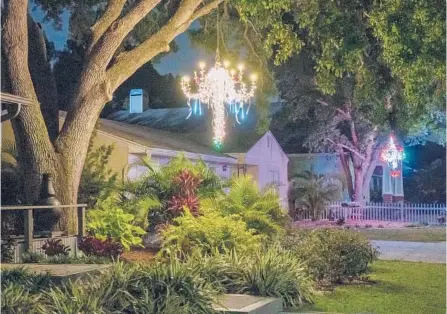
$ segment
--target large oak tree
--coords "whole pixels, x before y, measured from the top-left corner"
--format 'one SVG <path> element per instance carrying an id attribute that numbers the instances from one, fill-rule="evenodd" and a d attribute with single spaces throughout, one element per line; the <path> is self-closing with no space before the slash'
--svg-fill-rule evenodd
<path id="1" fill-rule="evenodd" d="M 80 178 L 91 135 L 103 106 L 112 99 L 114 91 L 136 71 L 159 54 L 167 52 L 176 36 L 186 31 L 193 21 L 205 16 L 218 7 L 223 0 L 96 0 L 40 0 L 36 1 L 46 13 L 48 18 L 57 21 L 64 10 L 77 10 L 76 18 L 84 21 L 76 25 L 89 26 L 75 32 L 83 37 L 81 41 L 86 43 L 81 73 L 77 79 L 75 91 L 69 101 L 66 119 L 59 129 L 56 86 L 48 56 L 44 35 L 40 27 L 29 15 L 28 0 L 4 0 L 2 32 L 2 64 L 9 83 L 8 92 L 35 100 L 35 106 L 26 106 L 12 123 L 18 150 L 20 167 L 26 178 L 25 193 L 28 204 L 36 199 L 42 173 L 53 175 L 57 196 L 64 205 L 76 203 Z M 276 48 L 282 39 L 276 35 L 275 25 L 281 25 L 282 13 L 290 7 L 290 1 L 258 1 L 237 0 L 226 1 L 226 5 L 233 5 L 242 17 L 261 13 L 269 17 L 268 23 L 263 23 L 262 30 L 269 34 L 269 45 Z M 60 224 L 61 228 L 74 232 L 76 225 L 75 211 L 66 211 Z"/>

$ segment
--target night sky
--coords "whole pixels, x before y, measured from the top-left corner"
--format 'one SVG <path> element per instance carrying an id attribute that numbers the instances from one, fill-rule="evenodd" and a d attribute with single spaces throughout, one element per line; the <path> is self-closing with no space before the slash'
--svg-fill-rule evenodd
<path id="1" fill-rule="evenodd" d="M 207 55 L 202 49 L 192 47 L 189 39 L 187 35 L 184 33 L 175 38 L 179 48 L 176 53 L 171 53 L 165 57 L 163 57 L 159 63 L 154 64 L 154 66 L 160 74 L 165 74 L 170 73 L 182 75 L 191 75 L 196 68 L 199 61 L 202 60 L 210 60 L 211 56 Z M 49 40 L 53 41 L 57 50 L 63 50 L 65 46 L 68 37 L 69 19 L 69 12 L 64 12 L 62 16 L 62 30 L 56 30 L 51 22 L 43 22 L 44 14 L 39 8 L 34 8 L 33 4 L 30 4 L 31 14 L 35 20 L 41 23 L 46 34 Z M 191 27 L 198 27 L 198 23 L 193 23 Z"/>

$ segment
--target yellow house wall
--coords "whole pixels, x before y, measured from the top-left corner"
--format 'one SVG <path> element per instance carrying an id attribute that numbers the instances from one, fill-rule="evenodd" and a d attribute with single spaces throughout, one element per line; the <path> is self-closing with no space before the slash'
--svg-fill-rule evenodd
<path id="1" fill-rule="evenodd" d="M 127 168 L 129 152 L 129 144 L 123 141 L 114 138 L 105 133 L 100 132 L 102 131 L 97 131 L 96 136 L 93 141 L 93 147 L 97 148 L 103 145 L 107 145 L 114 144 L 114 149 L 109 160 L 109 166 L 112 171 L 117 173 L 118 178 L 122 179 L 127 173 Z M 6 140 L 11 141 L 15 141 L 15 139 L 12 127 L 10 121 L 5 122 L 1 123 L 1 127 L 2 143 Z"/>

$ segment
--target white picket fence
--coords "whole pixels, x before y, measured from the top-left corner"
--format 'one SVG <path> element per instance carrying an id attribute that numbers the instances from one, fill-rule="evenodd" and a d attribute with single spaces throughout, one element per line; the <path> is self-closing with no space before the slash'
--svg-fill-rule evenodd
<path id="1" fill-rule="evenodd" d="M 398 203 L 387 204 L 383 203 L 368 203 L 362 204 L 358 207 L 347 207 L 341 206 L 342 202 L 332 202 L 326 206 L 325 210 L 320 213 L 319 219 L 328 219 L 332 217 L 333 219 L 343 218 L 347 220 L 374 221 L 384 221 L 397 222 L 416 223 L 439 224 L 443 217 L 445 223 L 446 211 L 446 204 L 420 204 Z M 311 219 L 312 217 L 311 213 L 307 211 L 303 211 L 300 215 L 299 219 Z"/>

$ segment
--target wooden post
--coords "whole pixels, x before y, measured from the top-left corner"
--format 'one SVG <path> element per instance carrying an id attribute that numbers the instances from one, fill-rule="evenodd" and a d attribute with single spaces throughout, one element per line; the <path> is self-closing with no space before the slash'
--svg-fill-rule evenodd
<path id="1" fill-rule="evenodd" d="M 33 218 L 33 210 L 31 209 L 26 209 L 24 212 L 24 237 L 25 251 L 28 252 L 32 251 L 33 237 L 33 227 L 34 223 Z"/>
<path id="2" fill-rule="evenodd" d="M 84 237 L 85 235 L 85 207 L 81 206 L 82 207 L 78 207 L 78 236 L 80 237 Z"/>

